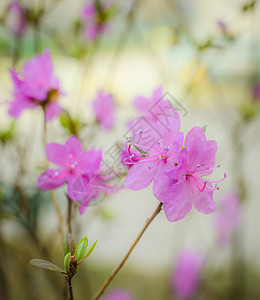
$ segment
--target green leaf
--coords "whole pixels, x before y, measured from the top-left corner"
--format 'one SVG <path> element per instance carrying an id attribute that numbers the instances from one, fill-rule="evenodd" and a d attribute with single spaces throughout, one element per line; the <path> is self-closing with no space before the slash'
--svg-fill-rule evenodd
<path id="1" fill-rule="evenodd" d="M 66 272 L 68 273 L 70 268 L 71 253 L 69 251 L 66 256 L 64 258 L 64 267 Z"/>
<path id="2" fill-rule="evenodd" d="M 75 257 L 77 261 L 81 260 L 85 254 L 85 253 L 87 249 L 88 244 L 88 240 L 87 237 L 85 237 L 81 239 L 76 248 L 75 253 Z"/>
<path id="3" fill-rule="evenodd" d="M 205 125 L 202 127 L 201 128 L 204 132 L 205 133 L 206 133 L 207 125 Z"/>
<path id="4" fill-rule="evenodd" d="M 78 265 L 80 265 L 93 251 L 96 246 L 97 242 L 98 241 L 95 241 L 92 246 L 88 249 L 84 257 L 79 261 L 78 260 Z"/>
<path id="5" fill-rule="evenodd" d="M 65 273 L 65 271 L 57 266 L 53 264 L 50 262 L 40 259 L 32 259 L 31 261 L 30 259 L 30 264 L 32 264 L 34 266 L 45 269 L 52 271 L 63 273 Z"/>
<path id="6" fill-rule="evenodd" d="M 71 235 L 72 234 L 66 233 L 68 234 L 65 234 L 63 242 L 63 246 L 64 256 L 66 256 L 70 251 L 71 255 L 74 255 L 75 249 L 75 243 Z"/>

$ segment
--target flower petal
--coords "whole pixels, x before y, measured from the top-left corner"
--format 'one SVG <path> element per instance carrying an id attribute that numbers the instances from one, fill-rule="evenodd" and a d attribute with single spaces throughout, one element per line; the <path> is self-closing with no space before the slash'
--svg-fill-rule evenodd
<path id="1" fill-rule="evenodd" d="M 83 150 L 82 147 L 81 143 L 77 137 L 73 136 L 74 137 L 71 137 L 66 141 L 65 146 L 66 151 L 67 155 L 72 155 L 74 159 L 76 159 L 81 155 Z"/>
<path id="2" fill-rule="evenodd" d="M 172 222 L 177 221 L 183 219 L 192 208 L 193 202 L 193 197 L 191 188 L 186 180 L 180 180 L 177 182 L 172 184 L 170 183 L 169 187 L 167 190 L 163 206 L 164 211 L 168 220 Z"/>
<path id="3" fill-rule="evenodd" d="M 46 145 L 46 155 L 48 160 L 53 163 L 59 166 L 64 167 L 67 165 L 68 161 L 68 156 L 65 150 L 65 146 L 55 143 L 50 143 Z"/>
<path id="4" fill-rule="evenodd" d="M 85 151 L 81 156 L 78 162 L 78 166 L 77 171 L 79 171 L 81 173 L 92 173 L 97 171 L 100 167 L 101 162 L 102 158 L 102 149 L 98 150 L 94 148 L 90 151 Z"/>
<path id="5" fill-rule="evenodd" d="M 130 168 L 125 180 L 124 185 L 125 187 L 135 191 L 143 189 L 149 186 L 152 182 L 156 173 L 157 169 L 156 167 L 151 167 L 149 170 L 148 163 L 143 163 L 141 164 L 136 164 L 134 165 Z"/>
<path id="6" fill-rule="evenodd" d="M 38 187 L 43 190 L 51 190 L 63 185 L 66 181 L 67 173 L 65 170 L 60 170 L 48 169 L 48 170 L 41 174 L 38 179 Z"/>
<path id="7" fill-rule="evenodd" d="M 213 199 L 213 191 L 206 191 L 204 190 L 203 192 L 197 191 L 198 192 L 194 192 L 194 206 L 196 209 L 196 210 L 205 214 L 209 214 L 214 212 L 217 208 L 217 206 Z M 208 184 L 209 186 L 209 183 Z"/>
<path id="8" fill-rule="evenodd" d="M 61 114 L 62 110 L 62 109 L 58 102 L 57 101 L 53 101 L 51 102 L 47 105 L 45 113 L 45 117 L 47 121 L 50 121 Z"/>

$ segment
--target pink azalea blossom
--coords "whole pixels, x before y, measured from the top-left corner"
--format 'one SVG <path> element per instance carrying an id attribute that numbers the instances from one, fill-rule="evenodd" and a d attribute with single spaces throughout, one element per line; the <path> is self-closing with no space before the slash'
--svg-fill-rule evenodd
<path id="1" fill-rule="evenodd" d="M 108 27 L 106 15 L 107 10 L 111 8 L 111 6 L 101 2 L 99 6 L 97 1 L 93 2 L 95 3 L 88 3 L 83 10 L 82 18 L 84 25 L 84 35 L 86 39 L 92 42 L 96 40 L 100 35 L 107 31 Z"/>
<path id="2" fill-rule="evenodd" d="M 26 30 L 27 26 L 26 11 L 22 7 L 18 1 L 14 1 L 9 4 L 8 9 L 7 23 L 13 34 L 18 38 L 20 38 Z"/>
<path id="3" fill-rule="evenodd" d="M 95 112 L 97 121 L 106 129 L 110 129 L 114 126 L 115 120 L 115 106 L 114 99 L 112 95 L 107 93 L 102 90 L 99 90 L 97 94 L 96 98 L 92 104 L 94 111 Z"/>
<path id="4" fill-rule="evenodd" d="M 192 208 L 193 204 L 198 211 L 207 214 L 214 212 L 217 208 L 213 198 L 213 192 L 218 189 L 217 184 L 225 179 L 226 173 L 223 179 L 216 181 L 210 181 L 202 177 L 212 174 L 215 167 L 215 154 L 217 150 L 217 143 L 211 140 L 207 141 L 203 130 L 199 127 L 195 127 L 188 132 L 185 141 L 184 149 L 181 151 L 178 166 L 167 172 L 167 176 L 169 176 L 170 182 L 167 189 L 163 206 L 166 216 L 169 221 L 175 221 L 183 219 Z"/>
<path id="5" fill-rule="evenodd" d="M 24 109 L 31 109 L 40 106 L 44 109 L 47 122 L 60 114 L 62 110 L 57 100 L 57 99 L 61 93 L 59 85 L 59 81 L 53 74 L 53 68 L 51 58 L 48 50 L 45 50 L 42 55 L 37 55 L 25 64 L 22 71 L 22 79 L 19 78 L 18 74 L 13 70 L 10 71 L 11 76 L 14 86 L 13 95 L 13 99 L 10 103 L 10 107 L 8 111 L 9 115 L 18 118 Z"/>
<path id="6" fill-rule="evenodd" d="M 82 175 L 91 176 L 97 173 L 100 167 L 102 156 L 101 150 L 97 150 L 93 148 L 91 151 L 83 151 L 82 146 L 79 140 L 75 137 L 71 137 L 66 141 L 65 145 L 55 144 L 57 143 L 51 143 L 47 144 L 46 149 L 46 155 L 48 160 L 59 167 L 55 169 L 50 168 L 42 174 L 40 176 L 38 179 L 38 188 L 45 190 L 51 190 L 61 186 L 66 183 L 68 184 L 68 194 L 71 199 L 76 201 L 79 199 L 74 199 L 73 191 L 74 191 L 73 185 L 75 181 Z"/>
<path id="7" fill-rule="evenodd" d="M 193 297 L 196 295 L 200 281 L 200 278 L 204 264 L 204 260 L 202 256 L 199 252 L 183 250 L 178 256 L 176 261 L 176 265 L 171 276 L 170 281 L 174 295 L 175 295 L 180 299 L 188 299 Z"/>
<path id="8" fill-rule="evenodd" d="M 226 245 L 230 240 L 234 232 L 239 229 L 241 222 L 241 213 L 240 200 L 238 194 L 235 192 L 225 195 L 219 202 L 219 211 L 215 219 L 215 224 L 217 232 L 219 245 L 220 244 L 222 246 Z"/>
<path id="9" fill-rule="evenodd" d="M 173 109 L 172 108 L 171 104 L 167 101 L 163 99 L 163 91 L 162 87 L 157 87 L 159 88 L 156 88 L 152 95 L 151 99 L 142 96 L 138 96 L 134 99 L 133 104 L 136 109 L 144 116 L 147 118 L 152 119 L 156 121 L 161 115 L 167 111 L 171 111 Z"/>
<path id="10" fill-rule="evenodd" d="M 110 291 L 107 295 L 102 298 L 104 300 L 133 300 L 133 299 L 132 295 L 128 292 L 120 289 L 112 289 L 114 290 Z"/>
<path id="11" fill-rule="evenodd" d="M 127 142 L 127 150 L 130 157 L 124 159 L 126 164 L 132 165 L 125 180 L 124 186 L 136 191 L 148 187 L 153 181 L 153 192 L 155 196 L 160 202 L 164 202 L 164 196 L 170 180 L 165 172 L 173 168 L 178 163 L 179 155 L 183 142 L 183 133 L 179 132 L 180 128 L 180 119 L 176 110 L 172 109 L 171 113 L 171 117 L 168 121 L 168 127 L 165 126 L 164 117 L 166 116 L 162 115 L 156 121 L 143 117 L 135 119 L 131 124 L 132 128 L 131 131 L 132 137 Z"/>

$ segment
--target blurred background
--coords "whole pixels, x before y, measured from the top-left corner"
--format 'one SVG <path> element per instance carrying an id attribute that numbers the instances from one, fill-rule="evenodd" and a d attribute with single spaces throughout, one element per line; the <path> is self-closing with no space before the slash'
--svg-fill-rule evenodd
<path id="1" fill-rule="evenodd" d="M 20 72 L 24 63 L 45 49 L 49 49 L 53 62 L 55 75 L 59 78 L 62 91 L 60 102 L 66 112 L 47 125 L 47 142 L 65 143 L 68 137 L 75 134 L 80 137 L 85 149 L 103 148 L 103 160 L 114 145 L 125 142 L 128 122 L 139 114 L 132 104 L 135 96 L 143 96 L 149 99 L 159 85 L 179 111 L 182 123 L 181 128 L 185 135 L 194 125 L 206 128 L 207 138 L 216 140 L 218 144 L 216 163 L 221 165 L 214 176 L 219 179 L 227 172 L 227 178 L 213 195 L 219 210 L 211 215 L 204 215 L 194 210 L 182 221 L 170 224 L 162 212 L 152 223 L 127 262 L 109 288 L 121 288 L 131 293 L 133 299 L 229 299 L 233 300 L 260 299 L 260 256 L 259 177 L 260 161 L 259 157 L 260 45 L 260 6 L 258 1 L 244 0 L 217 1 L 195 0 L 157 0 L 102 1 L 101 10 L 96 17 L 104 29 L 92 36 L 88 32 L 89 20 L 83 17 L 84 8 L 92 2 L 77 0 L 0 1 L 0 167 L 0 299 L 66 299 L 66 282 L 59 274 L 35 268 L 28 263 L 31 258 L 42 258 L 63 266 L 62 238 L 58 215 L 66 233 L 67 202 L 65 186 L 55 190 L 56 201 L 54 206 L 49 192 L 37 189 L 37 178 L 43 172 L 45 157 L 43 138 L 43 117 L 40 109 L 24 111 L 20 118 L 15 120 L 7 114 L 9 102 L 12 98 L 12 82 L 8 70 L 13 67 Z M 87 235 L 91 244 L 98 239 L 98 244 L 94 252 L 73 280 L 75 299 L 90 299 L 127 251 L 143 226 L 158 204 L 151 187 L 137 192 L 123 189 L 112 195 L 108 195 L 87 208 L 83 215 L 79 214 L 77 204 L 73 204 L 72 232 L 76 241 Z M 187 296 L 180 296 L 174 280 L 180 254 L 184 251 L 200 253 L 203 262 L 198 273 L 197 289 Z M 115 124 L 108 131 L 97 122 L 92 103 L 99 89 L 103 89 L 113 95 L 115 103 Z M 218 226 L 219 219 L 223 220 L 223 228 Z"/>

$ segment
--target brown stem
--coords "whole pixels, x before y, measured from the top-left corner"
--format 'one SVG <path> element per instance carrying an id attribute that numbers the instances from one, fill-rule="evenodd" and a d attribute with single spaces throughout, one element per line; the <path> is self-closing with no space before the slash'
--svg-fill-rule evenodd
<path id="1" fill-rule="evenodd" d="M 72 233 L 71 219 L 72 217 L 72 201 L 67 195 L 68 201 L 68 215 L 67 217 L 68 231 L 71 235 Z"/>
<path id="2" fill-rule="evenodd" d="M 73 300 L 74 299 L 73 295 L 72 282 L 72 276 L 68 275 L 67 278 L 67 282 L 69 293 L 69 300 Z"/>
<path id="3" fill-rule="evenodd" d="M 100 298 L 104 292 L 107 287 L 123 266 L 126 261 L 137 244 L 141 238 L 147 228 L 153 220 L 161 210 L 163 205 L 163 203 L 160 203 L 152 215 L 146 222 L 143 228 L 136 239 L 127 253 L 116 269 L 112 272 L 101 287 L 97 293 L 94 297 L 93 300 L 96 300 Z"/>

